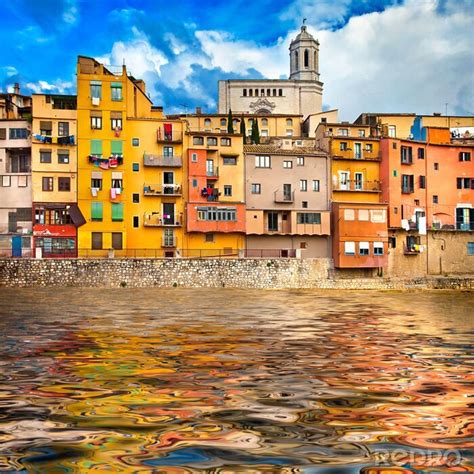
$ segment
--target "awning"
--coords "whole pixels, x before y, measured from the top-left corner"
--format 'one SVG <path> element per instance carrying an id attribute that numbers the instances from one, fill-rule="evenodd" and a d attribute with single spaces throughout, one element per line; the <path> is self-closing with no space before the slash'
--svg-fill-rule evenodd
<path id="1" fill-rule="evenodd" d="M 80 227 L 86 223 L 86 219 L 84 217 L 77 204 L 71 204 L 69 209 L 69 213 L 72 221 L 76 227 Z"/>

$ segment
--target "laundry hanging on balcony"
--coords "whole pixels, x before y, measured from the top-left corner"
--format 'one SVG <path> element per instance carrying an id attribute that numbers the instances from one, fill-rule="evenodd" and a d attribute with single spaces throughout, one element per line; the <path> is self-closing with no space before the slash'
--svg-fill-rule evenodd
<path id="1" fill-rule="evenodd" d="M 172 139 L 172 124 L 170 123 L 165 123 L 164 126 L 164 134 L 165 140 L 167 140 L 171 141 Z"/>
<path id="2" fill-rule="evenodd" d="M 73 135 L 61 137 L 53 137 L 48 135 L 34 134 L 33 137 L 35 140 L 40 142 L 49 144 L 56 143 L 60 145 L 74 145 L 75 143 L 75 136 Z"/>
<path id="3" fill-rule="evenodd" d="M 104 158 L 93 155 L 89 155 L 88 159 L 90 163 L 97 167 L 104 169 L 115 168 L 118 166 L 123 164 L 123 156 L 116 155 L 112 155 L 112 156 L 108 158 Z"/>

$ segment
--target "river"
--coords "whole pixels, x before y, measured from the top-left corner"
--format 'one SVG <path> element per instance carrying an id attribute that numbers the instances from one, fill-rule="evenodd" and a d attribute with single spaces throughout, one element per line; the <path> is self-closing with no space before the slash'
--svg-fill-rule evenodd
<path id="1" fill-rule="evenodd" d="M 304 290 L 166 289 L 50 289 L 0 289 L 0 470 L 8 472 L 245 472 L 357 473 L 470 472 L 473 467 L 474 350 L 474 294 L 466 292 L 351 292 Z"/>

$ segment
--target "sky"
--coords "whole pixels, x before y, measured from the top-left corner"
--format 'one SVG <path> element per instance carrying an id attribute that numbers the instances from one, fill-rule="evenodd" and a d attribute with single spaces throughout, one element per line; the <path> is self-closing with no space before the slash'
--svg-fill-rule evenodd
<path id="1" fill-rule="evenodd" d="M 155 105 L 163 105 L 167 114 L 191 111 L 199 105 L 208 113 L 216 110 L 218 79 L 287 78 L 289 73 L 289 44 L 299 31 L 304 17 L 309 31 L 320 43 L 320 80 L 324 83 L 323 106 L 325 110 L 339 108 L 339 119 L 353 121 L 362 112 L 404 112 L 426 114 L 437 112 L 460 115 L 474 114 L 474 0 L 212 0 L 3 0 L 0 38 L 0 88 L 3 92 L 10 90 L 15 82 L 20 82 L 22 93 L 75 93 L 75 72 L 77 55 L 91 56 L 108 65 L 126 64 L 130 75 L 146 80 L 148 92 Z"/>

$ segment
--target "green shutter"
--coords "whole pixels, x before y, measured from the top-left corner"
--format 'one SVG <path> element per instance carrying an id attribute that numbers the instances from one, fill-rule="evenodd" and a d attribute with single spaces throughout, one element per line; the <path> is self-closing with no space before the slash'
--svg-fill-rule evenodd
<path id="1" fill-rule="evenodd" d="M 112 203 L 112 221 L 123 221 L 123 203 Z"/>
<path id="2" fill-rule="evenodd" d="M 122 88 L 122 83 L 120 82 L 111 82 L 111 87 L 118 88 Z"/>
<path id="3" fill-rule="evenodd" d="M 102 155 L 102 140 L 91 140 L 90 143 L 90 154 L 93 155 Z"/>
<path id="4" fill-rule="evenodd" d="M 103 203 L 101 202 L 92 202 L 91 205 L 91 219 L 94 220 L 100 220 L 100 222 L 103 218 Z"/>
<path id="5" fill-rule="evenodd" d="M 123 141 L 121 140 L 112 140 L 111 143 L 111 153 L 112 155 L 121 154 L 119 155 L 123 154 Z"/>

